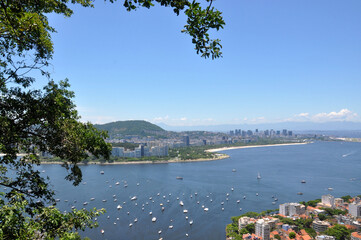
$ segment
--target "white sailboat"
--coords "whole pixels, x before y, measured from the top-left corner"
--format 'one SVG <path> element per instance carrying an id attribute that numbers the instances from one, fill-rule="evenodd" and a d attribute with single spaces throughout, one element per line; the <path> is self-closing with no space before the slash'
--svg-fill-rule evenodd
<path id="1" fill-rule="evenodd" d="M 258 171 L 257 179 L 261 179 L 261 176 L 259 172 Z"/>

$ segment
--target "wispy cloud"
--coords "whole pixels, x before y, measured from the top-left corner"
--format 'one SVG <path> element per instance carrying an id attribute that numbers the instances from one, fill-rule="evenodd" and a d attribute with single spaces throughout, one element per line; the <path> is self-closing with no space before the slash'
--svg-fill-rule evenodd
<path id="1" fill-rule="evenodd" d="M 120 120 L 112 116 L 89 116 L 85 115 L 81 117 L 80 121 L 83 122 L 91 122 L 93 124 L 102 124 L 116 121 Z"/>
<path id="2" fill-rule="evenodd" d="M 320 122 L 341 121 L 360 121 L 358 114 L 347 109 L 341 109 L 340 111 L 336 112 L 335 111 L 327 113 L 325 112 L 319 113 L 312 115 L 308 113 L 303 113 L 297 114 L 294 116 L 288 119 L 285 120 L 288 121 L 305 121 Z"/>
<path id="3" fill-rule="evenodd" d="M 156 117 L 149 121 L 156 124 L 159 123 L 163 123 L 172 126 L 190 126 L 205 125 L 209 125 L 220 124 L 213 121 L 215 120 L 211 118 L 203 119 L 190 119 L 186 117 L 176 118 L 172 118 L 167 115 L 168 116 L 162 117 Z"/>

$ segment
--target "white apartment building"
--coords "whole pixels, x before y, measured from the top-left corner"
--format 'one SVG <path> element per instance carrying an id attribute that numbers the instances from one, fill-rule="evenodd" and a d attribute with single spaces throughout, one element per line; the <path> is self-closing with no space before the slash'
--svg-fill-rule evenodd
<path id="1" fill-rule="evenodd" d="M 359 202 L 355 203 L 350 203 L 349 206 L 349 214 L 352 215 L 352 216 L 358 218 L 356 217 L 361 217 L 361 203 Z"/>
<path id="2" fill-rule="evenodd" d="M 314 220 L 312 224 L 312 228 L 317 232 L 323 232 L 327 230 L 330 225 L 327 221 Z"/>
<path id="3" fill-rule="evenodd" d="M 335 237 L 334 236 L 324 235 L 318 235 L 317 237 L 316 235 L 316 240 L 335 240 Z"/>
<path id="4" fill-rule="evenodd" d="M 271 229 L 269 224 L 267 223 L 262 219 L 261 219 L 257 221 L 255 225 L 255 234 L 260 237 L 262 237 L 263 240 L 270 240 L 270 231 Z"/>
<path id="5" fill-rule="evenodd" d="M 285 203 L 280 205 L 279 206 L 279 212 L 281 215 L 288 216 L 300 215 L 305 213 L 305 206 L 299 203 Z"/>
<path id="6" fill-rule="evenodd" d="M 329 194 L 327 195 L 322 195 L 321 201 L 322 199 L 322 204 L 327 207 L 334 208 L 335 206 L 335 200 L 334 196 L 333 196 Z"/>

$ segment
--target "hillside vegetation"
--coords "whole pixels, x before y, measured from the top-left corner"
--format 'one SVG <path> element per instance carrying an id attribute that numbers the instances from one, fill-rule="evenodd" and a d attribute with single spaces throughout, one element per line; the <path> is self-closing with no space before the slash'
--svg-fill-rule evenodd
<path id="1" fill-rule="evenodd" d="M 102 130 L 108 131 L 109 136 L 113 138 L 119 137 L 130 136 L 128 135 L 149 136 L 155 136 L 164 135 L 167 133 L 165 130 L 158 126 L 149 122 L 141 120 L 130 120 L 128 121 L 118 121 L 105 124 L 98 124 L 94 125 L 97 129 Z"/>

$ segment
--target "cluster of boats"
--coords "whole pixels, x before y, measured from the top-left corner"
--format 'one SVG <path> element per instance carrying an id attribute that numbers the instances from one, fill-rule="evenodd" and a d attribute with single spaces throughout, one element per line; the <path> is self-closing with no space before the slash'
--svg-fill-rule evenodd
<path id="1" fill-rule="evenodd" d="M 134 212 L 134 208 L 128 208 L 129 206 L 139 206 L 139 211 L 144 211 L 148 208 L 153 211 L 149 211 L 149 215 L 151 218 L 147 220 L 155 223 L 162 218 L 158 211 L 154 211 L 154 205 L 156 200 L 159 204 L 161 212 L 164 212 L 169 205 L 167 205 L 176 199 L 172 199 L 172 194 L 163 195 L 159 192 L 149 197 L 149 202 L 148 200 L 143 203 L 139 203 L 138 197 L 134 195 L 129 196 L 129 201 L 126 205 L 126 200 L 121 204 L 115 205 L 117 210 L 119 211 L 118 215 L 123 213 L 129 216 L 133 215 L 134 219 L 127 223 L 130 229 L 138 222 L 138 218 L 134 216 Z M 212 193 L 206 196 L 206 200 L 203 196 L 198 196 L 197 192 L 194 193 L 187 196 L 184 192 L 183 197 L 181 196 L 176 197 L 179 204 L 182 209 L 180 211 L 185 215 L 183 215 L 190 227 L 194 224 L 194 220 L 189 216 L 195 210 L 194 207 L 190 208 L 186 208 L 186 205 L 191 201 L 200 206 L 204 213 L 216 211 L 216 210 L 211 211 L 211 208 L 215 209 L 213 208 L 216 206 L 214 202 L 220 201 L 217 195 L 217 201 L 213 201 L 212 197 Z M 224 207 L 227 206 L 226 202 L 230 201 L 231 193 L 235 193 L 235 188 L 231 186 L 230 192 L 225 194 L 225 200 L 220 202 L 220 210 L 224 212 Z M 116 186 L 121 185 L 121 181 L 124 183 L 124 187 L 128 187 L 128 183 L 124 180 L 120 181 L 116 181 L 112 178 L 113 183 Z M 171 218 L 170 223 L 167 227 L 169 229 L 174 229 L 176 223 Z M 121 216 L 115 218 L 114 225 L 121 220 Z M 273 200 L 272 204 L 276 204 L 278 199 L 272 196 Z M 236 200 L 235 200 L 237 205 L 241 204 L 241 198 Z M 113 197 L 113 201 L 116 202 L 118 201 L 116 196 L 114 193 Z M 177 176 L 176 179 L 179 180 L 183 180 L 183 177 Z M 101 228 L 101 234 L 105 234 L 105 230 Z M 158 230 L 158 235 L 162 234 L 162 229 Z M 256 179 L 261 179 L 259 172 Z M 90 202 L 95 201 L 95 198 L 90 198 Z M 90 203 L 88 202 L 84 202 L 84 207 Z M 111 217 L 107 215 L 106 219 L 111 219 Z M 102 202 L 107 202 L 107 199 L 103 199 Z M 243 199 L 248 198 L 244 194 Z M 100 174 L 105 174 L 102 170 Z M 140 182 L 135 185 L 140 186 Z M 257 192 L 255 196 L 260 196 Z M 242 207 L 238 209 L 242 212 Z M 105 182 L 109 184 L 110 180 Z M 108 211 L 112 212 L 111 211 L 108 206 Z M 231 171 L 235 172 L 235 168 Z M 182 201 L 180 197 L 184 198 Z M 143 222 L 142 218 L 139 220 Z M 130 214 L 131 211 L 133 214 Z M 188 236 L 188 233 L 185 235 Z M 132 203 L 131 205 L 128 204 Z"/>

